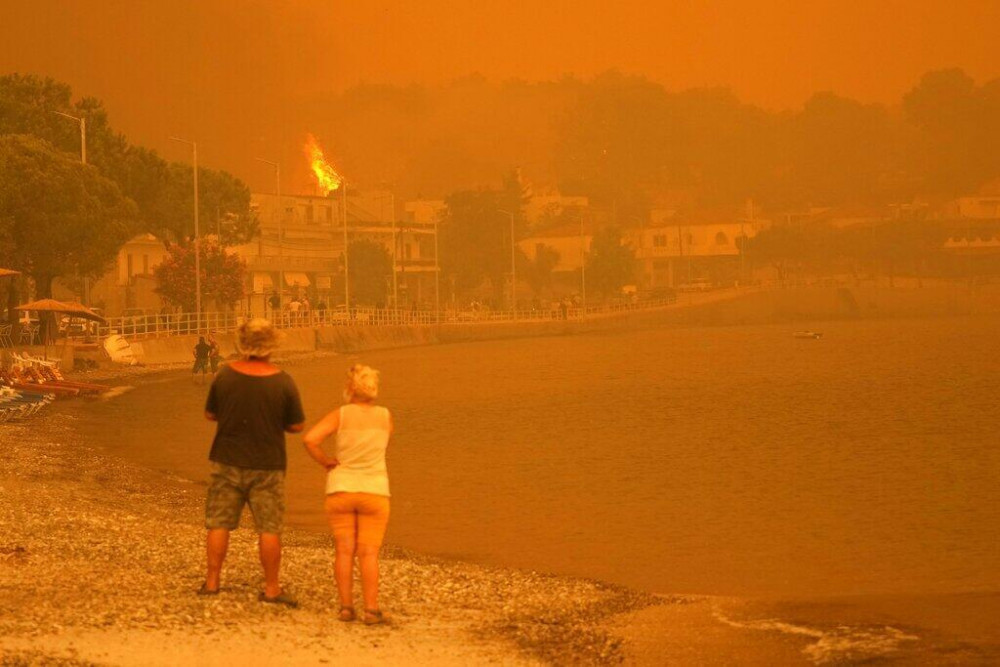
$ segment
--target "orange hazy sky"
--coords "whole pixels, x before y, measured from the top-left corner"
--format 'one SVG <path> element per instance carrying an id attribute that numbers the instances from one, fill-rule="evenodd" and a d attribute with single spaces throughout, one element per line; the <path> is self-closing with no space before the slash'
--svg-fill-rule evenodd
<path id="1" fill-rule="evenodd" d="M 173 153 L 164 138 L 172 132 L 197 136 L 231 132 L 221 144 L 232 145 L 238 133 L 264 150 L 283 151 L 271 126 L 294 123 L 296 101 L 361 82 L 440 82 L 477 72 L 491 79 L 546 79 L 572 74 L 586 77 L 613 68 L 650 77 L 673 90 L 699 86 L 728 86 L 743 100 L 772 108 L 796 107 L 817 90 L 830 90 L 866 101 L 893 103 L 928 70 L 958 66 L 980 82 L 1000 76 L 1000 0 L 715 0 L 506 2 L 450 0 L 336 2 L 331 0 L 173 0 L 164 3 L 145 0 L 0 0 L 0 73 L 16 71 L 45 74 L 70 82 L 76 90 L 103 98 L 115 124 L 136 141 Z M 215 155 L 207 144 L 206 162 L 245 172 L 228 161 L 227 150 Z"/>

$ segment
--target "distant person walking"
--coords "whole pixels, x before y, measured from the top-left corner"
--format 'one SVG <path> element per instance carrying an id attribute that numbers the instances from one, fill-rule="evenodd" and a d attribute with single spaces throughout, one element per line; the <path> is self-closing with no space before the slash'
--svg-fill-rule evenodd
<path id="1" fill-rule="evenodd" d="M 270 362 L 270 356 L 279 345 L 279 333 L 269 321 L 257 318 L 241 325 L 238 330 L 238 348 L 243 358 L 223 367 L 211 386 L 205 408 L 205 417 L 218 424 L 210 455 L 212 473 L 206 501 L 207 557 L 207 575 L 199 595 L 214 595 L 219 592 L 222 567 L 228 547 L 230 531 L 237 528 L 244 505 L 249 504 L 259 537 L 259 552 L 265 578 L 264 590 L 259 594 L 259 601 L 297 607 L 297 602 L 279 584 L 281 545 L 280 535 L 283 527 L 286 454 L 285 433 L 302 432 L 304 416 L 297 387 L 289 375 Z"/>
<path id="2" fill-rule="evenodd" d="M 349 369 L 344 395 L 346 404 L 326 416 L 305 435 L 304 442 L 310 455 L 327 470 L 325 511 L 336 543 L 335 576 L 340 598 L 339 619 L 346 622 L 355 620 L 353 597 L 353 570 L 355 557 L 359 560 L 364 608 L 364 622 L 370 625 L 384 623 L 385 619 L 378 605 L 379 552 L 385 533 L 389 516 L 389 487 L 385 456 L 393 426 L 391 414 L 387 408 L 375 405 L 379 390 L 379 372 L 358 363 Z M 327 456 L 320 445 L 332 434 L 336 434 L 333 457 Z"/>
<path id="3" fill-rule="evenodd" d="M 196 379 L 200 371 L 203 384 L 209 367 L 211 347 L 206 341 L 204 336 L 200 336 L 199 341 L 193 349 L 194 360 L 195 359 L 192 370 L 192 377 Z"/>
<path id="4" fill-rule="evenodd" d="M 281 298 L 278 292 L 274 290 L 269 298 L 268 302 L 271 308 L 272 313 L 272 317 L 276 318 L 280 315 L 281 303 Z"/>

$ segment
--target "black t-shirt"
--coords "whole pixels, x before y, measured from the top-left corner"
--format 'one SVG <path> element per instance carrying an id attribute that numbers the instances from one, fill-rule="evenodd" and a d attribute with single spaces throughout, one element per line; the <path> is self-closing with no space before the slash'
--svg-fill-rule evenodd
<path id="1" fill-rule="evenodd" d="M 197 359 L 207 359 L 212 348 L 207 343 L 203 343 L 199 342 L 194 349 L 195 355 Z"/>
<path id="2" fill-rule="evenodd" d="M 224 366 L 211 385 L 204 410 L 217 416 L 218 424 L 209 459 L 215 462 L 244 468 L 267 470 L 282 470 L 286 469 L 285 427 L 303 423 L 305 419 L 298 391 L 293 379 L 284 371 L 268 376 L 250 376 Z"/>

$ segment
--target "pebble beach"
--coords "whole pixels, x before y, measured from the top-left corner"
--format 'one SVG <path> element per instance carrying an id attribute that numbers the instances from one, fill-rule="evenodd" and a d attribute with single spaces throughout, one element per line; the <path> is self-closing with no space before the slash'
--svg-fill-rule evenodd
<path id="1" fill-rule="evenodd" d="M 652 596 L 601 583 L 432 559 L 387 546 L 383 557 L 381 598 L 392 623 L 385 628 L 338 622 L 331 537 L 292 530 L 286 532 L 282 571 L 283 584 L 299 599 L 300 609 L 277 608 L 256 601 L 262 582 L 253 530 L 246 515 L 241 529 L 234 532 L 219 597 L 195 596 L 203 576 L 202 486 L 111 458 L 75 435 L 73 410 L 60 410 L 33 420 L 3 425 L 4 464 L 0 476 L 0 654 L 4 664 L 320 664 L 347 659 L 352 664 L 539 664 L 552 663 L 603 664 L 625 661 L 624 639 L 608 629 L 607 621 L 614 616 L 664 602 Z"/>

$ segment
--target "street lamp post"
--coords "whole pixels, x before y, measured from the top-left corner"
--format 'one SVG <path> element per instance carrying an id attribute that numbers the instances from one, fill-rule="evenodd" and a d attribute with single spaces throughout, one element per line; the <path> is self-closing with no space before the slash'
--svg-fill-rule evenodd
<path id="1" fill-rule="evenodd" d="M 284 208 L 282 204 L 280 182 L 280 165 L 276 162 L 271 161 L 261 158 L 254 158 L 258 161 L 274 167 L 275 173 L 275 190 L 277 202 L 278 242 L 278 263 L 279 273 L 278 300 L 278 313 L 282 313 L 282 296 L 285 285 L 284 272 L 283 249 L 283 228 Z"/>
<path id="2" fill-rule="evenodd" d="M 516 318 L 517 303 L 516 298 L 516 276 L 515 253 L 516 242 L 514 228 L 514 213 L 504 210 L 498 210 L 498 212 L 508 215 L 510 219 L 511 249 L 511 263 L 512 283 L 511 304 Z"/>
<path id="3" fill-rule="evenodd" d="M 81 163 L 87 165 L 86 148 L 86 118 L 73 116 L 59 111 L 53 111 L 53 113 L 78 122 L 80 127 L 81 147 Z M 84 277 L 84 289 L 83 300 L 85 305 L 90 305 L 90 277 Z"/>
<path id="4" fill-rule="evenodd" d="M 198 170 L 197 153 L 197 142 L 171 136 L 171 140 L 192 146 L 193 175 L 194 211 L 194 240 L 195 262 L 195 287 L 197 331 L 201 332 L 201 316 L 202 310 L 200 264 L 200 243 L 199 210 Z"/>
<path id="5" fill-rule="evenodd" d="M 343 249 L 344 265 L 345 297 L 345 314 L 350 321 L 350 302 L 349 279 L 348 237 L 347 224 L 348 224 L 347 209 L 347 188 L 346 181 L 342 180 L 340 186 L 342 190 L 343 226 L 343 231 L 344 251 Z"/>
<path id="6" fill-rule="evenodd" d="M 86 154 L 86 119 L 82 117 L 78 117 L 58 111 L 52 111 L 56 114 L 76 121 L 80 124 L 81 148 L 81 161 L 84 165 L 87 163 Z"/>
<path id="7" fill-rule="evenodd" d="M 440 273 L 438 242 L 438 217 L 435 215 L 434 224 L 434 239 L 435 261 L 435 314 L 436 322 L 440 325 L 440 295 L 439 291 Z"/>
<path id="8" fill-rule="evenodd" d="M 581 271 L 581 292 L 582 298 L 583 316 L 586 317 L 586 297 L 585 248 L 584 223 L 584 216 L 581 210 L 580 219 L 580 249 Z"/>
<path id="9" fill-rule="evenodd" d="M 396 215 L 394 193 L 390 192 L 389 195 L 390 199 L 391 213 L 392 237 L 392 278 L 393 300 L 393 308 L 395 314 L 398 310 L 398 297 L 396 269 L 397 257 L 396 228 Z"/>
<path id="10" fill-rule="evenodd" d="M 394 316 L 398 317 L 398 298 L 397 275 L 397 249 L 396 218 L 395 201 L 393 192 L 389 192 L 378 197 L 380 200 L 386 197 L 390 198 L 391 214 L 390 218 L 391 222 L 392 250 L 392 292 L 393 310 Z"/>

